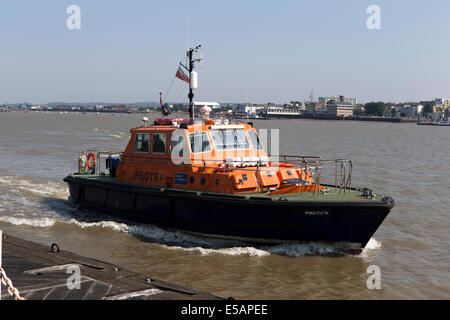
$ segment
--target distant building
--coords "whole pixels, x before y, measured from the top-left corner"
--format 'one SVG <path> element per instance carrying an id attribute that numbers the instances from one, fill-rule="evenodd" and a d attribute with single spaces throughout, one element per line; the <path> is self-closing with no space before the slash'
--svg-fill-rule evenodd
<path id="1" fill-rule="evenodd" d="M 265 117 L 293 117 L 298 116 L 301 114 L 301 110 L 298 108 L 284 108 L 280 106 L 269 106 L 260 111 L 260 114 L 264 116 Z"/>
<path id="2" fill-rule="evenodd" d="M 326 116 L 328 112 L 327 113 L 327 108 L 325 107 L 323 107 L 318 104 L 318 108 L 315 110 L 314 115 L 319 116 Z"/>
<path id="3" fill-rule="evenodd" d="M 239 104 L 241 105 L 237 105 L 234 109 L 235 116 L 241 116 L 245 117 L 250 116 L 256 116 L 257 113 L 261 110 L 265 108 L 265 106 L 263 105 L 259 105 Z"/>
<path id="4" fill-rule="evenodd" d="M 320 103 L 309 102 L 308 104 L 307 102 L 305 109 L 306 109 L 306 113 L 310 114 L 314 114 L 317 110 L 324 107 L 323 105 L 319 104 Z"/>
<path id="5" fill-rule="evenodd" d="M 302 111 L 306 111 L 306 107 L 304 102 L 289 102 L 291 103 L 286 103 L 284 106 L 284 107 L 289 108 L 296 108 Z"/>
<path id="6" fill-rule="evenodd" d="M 355 98 L 346 98 L 342 96 L 337 97 L 337 96 L 333 97 L 319 97 L 319 101 L 318 101 L 322 106 L 326 106 L 329 100 L 330 101 L 332 100 L 337 101 L 341 101 L 341 98 L 345 99 L 343 101 L 343 102 L 348 103 L 352 105 L 357 105 L 357 99 Z"/>
<path id="7" fill-rule="evenodd" d="M 416 103 L 412 103 L 408 104 L 405 104 L 403 108 L 403 112 L 407 118 L 408 117 L 413 118 L 418 116 L 422 111 L 424 106 L 422 104 Z"/>
<path id="8" fill-rule="evenodd" d="M 354 106 L 354 104 L 345 101 L 345 99 L 342 95 L 338 100 L 330 100 L 326 103 L 326 107 L 328 115 L 331 116 L 340 116 L 338 117 L 345 116 L 343 117 L 349 116 L 353 116 Z"/>
<path id="9" fill-rule="evenodd" d="M 436 98 L 434 101 L 433 112 L 436 113 L 441 113 L 446 111 L 450 106 L 450 99 L 442 98 Z"/>

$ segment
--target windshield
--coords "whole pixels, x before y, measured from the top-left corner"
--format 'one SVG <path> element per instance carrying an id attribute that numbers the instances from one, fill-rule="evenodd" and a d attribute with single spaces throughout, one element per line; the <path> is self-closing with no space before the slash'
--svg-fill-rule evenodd
<path id="1" fill-rule="evenodd" d="M 249 149 L 249 143 L 246 137 L 244 130 L 240 129 L 235 129 L 233 130 L 212 130 L 211 133 L 216 150 L 230 150 Z"/>
<path id="2" fill-rule="evenodd" d="M 248 133 L 249 136 L 252 144 L 254 148 L 258 150 L 262 150 L 263 148 L 261 144 L 260 140 L 255 131 L 251 130 L 249 130 Z"/>
<path id="3" fill-rule="evenodd" d="M 206 132 L 197 132 L 189 134 L 190 143 L 191 147 L 191 152 L 194 153 L 198 153 L 207 152 L 211 151 L 211 148 L 208 137 Z"/>

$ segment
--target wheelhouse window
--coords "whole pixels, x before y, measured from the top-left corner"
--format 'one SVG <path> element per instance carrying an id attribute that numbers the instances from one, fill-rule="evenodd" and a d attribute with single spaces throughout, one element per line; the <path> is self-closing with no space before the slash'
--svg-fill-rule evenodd
<path id="1" fill-rule="evenodd" d="M 170 151 L 173 152 L 174 149 L 178 150 L 178 155 L 179 157 L 183 157 L 184 153 L 185 143 L 185 139 L 184 135 L 178 134 L 177 135 L 176 133 L 171 135 L 171 147 Z"/>
<path id="2" fill-rule="evenodd" d="M 211 147 L 210 142 L 208 136 L 206 132 L 197 132 L 189 134 L 190 145 L 192 154 L 193 153 L 198 153 L 207 152 L 211 151 Z"/>
<path id="3" fill-rule="evenodd" d="M 133 152 L 142 153 L 148 153 L 149 151 L 150 134 L 136 134 L 135 143 L 134 142 Z"/>
<path id="4" fill-rule="evenodd" d="M 262 146 L 259 138 L 255 131 L 251 130 L 249 130 L 248 133 L 250 139 L 253 146 L 256 150 L 262 150 L 263 148 Z"/>
<path id="5" fill-rule="evenodd" d="M 244 130 L 240 129 L 234 129 L 232 130 L 212 130 L 211 133 L 214 143 L 216 150 L 238 150 L 249 149 L 249 143 L 246 137 Z"/>
<path id="6" fill-rule="evenodd" d="M 155 154 L 165 154 L 166 152 L 166 134 L 164 133 L 153 133 L 152 136 L 152 153 Z"/>

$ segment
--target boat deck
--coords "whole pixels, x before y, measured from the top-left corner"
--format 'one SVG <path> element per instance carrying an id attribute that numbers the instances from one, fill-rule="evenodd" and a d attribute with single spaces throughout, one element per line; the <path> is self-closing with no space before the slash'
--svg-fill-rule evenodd
<path id="1" fill-rule="evenodd" d="M 327 192 L 307 192 L 288 194 L 283 194 L 271 195 L 267 193 L 243 193 L 232 195 L 225 195 L 229 196 L 264 199 L 287 201 L 318 201 L 322 202 L 326 201 L 335 202 L 346 202 L 350 201 L 361 202 L 379 202 L 383 200 L 384 195 L 375 194 L 373 198 L 370 198 L 363 196 L 363 192 L 355 189 L 348 189 L 339 191 L 339 188 L 335 189 L 333 185 L 332 187 L 326 187 Z M 94 183 L 126 185 L 132 187 L 138 186 L 143 188 L 147 188 L 153 190 L 170 191 L 178 191 L 186 193 L 192 192 L 193 193 L 205 195 L 224 195 L 219 193 L 191 190 L 178 188 L 168 187 L 161 188 L 143 184 L 137 184 L 118 181 L 115 177 L 87 174 L 72 174 L 70 177 L 89 181 Z"/>

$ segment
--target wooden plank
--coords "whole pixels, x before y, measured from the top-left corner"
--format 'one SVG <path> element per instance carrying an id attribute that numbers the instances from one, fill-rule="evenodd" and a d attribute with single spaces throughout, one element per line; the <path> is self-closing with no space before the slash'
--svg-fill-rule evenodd
<path id="1" fill-rule="evenodd" d="M 76 266 L 80 267 L 80 265 L 74 264 L 67 264 L 63 265 L 59 265 L 48 267 L 41 268 L 37 269 L 27 270 L 24 271 L 24 274 L 38 275 L 39 274 L 45 273 L 58 271 L 65 270 L 72 266 Z"/>
<path id="2" fill-rule="evenodd" d="M 212 294 L 181 286 L 175 283 L 149 277 L 100 260 L 79 256 L 73 253 L 62 250 L 54 254 L 49 247 L 27 241 L 22 239 L 4 235 L 3 242 L 3 267 L 15 286 L 26 299 L 61 300 L 133 299 L 148 300 L 161 299 L 168 300 L 193 299 L 212 300 L 223 299 Z M 69 289 L 68 280 L 73 274 L 67 273 L 68 267 L 80 267 L 80 289 Z M 0 296 L 4 299 L 12 299 L 3 286 Z"/>

